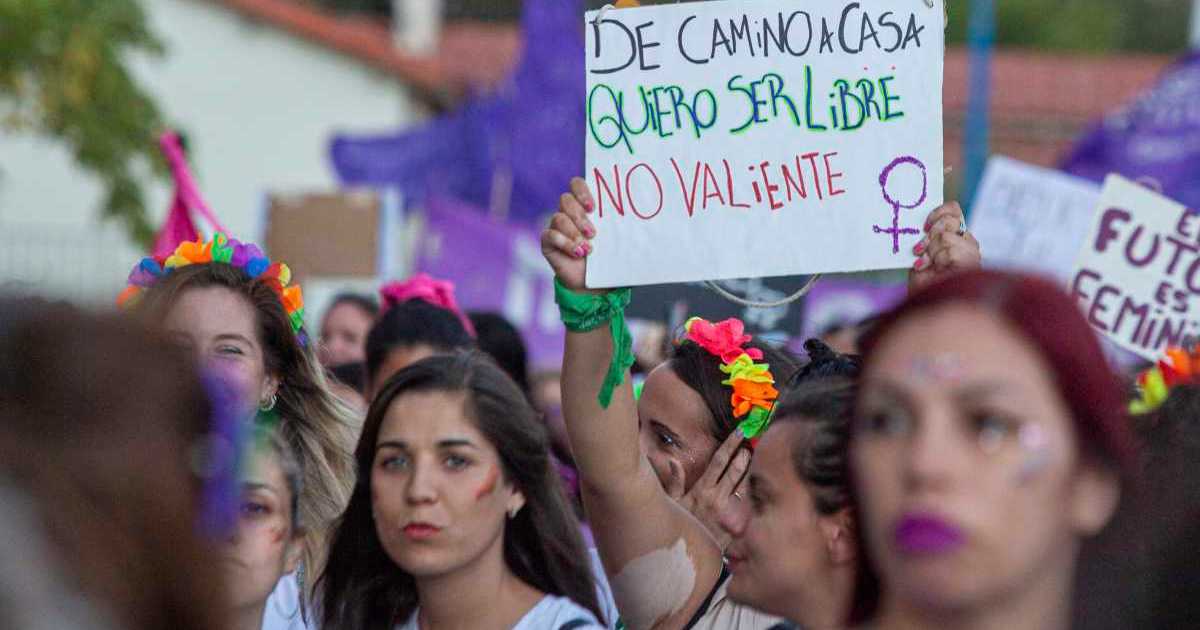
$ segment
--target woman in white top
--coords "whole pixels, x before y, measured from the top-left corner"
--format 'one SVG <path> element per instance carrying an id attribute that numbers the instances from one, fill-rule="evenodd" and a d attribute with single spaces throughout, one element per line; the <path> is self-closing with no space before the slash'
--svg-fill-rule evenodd
<path id="1" fill-rule="evenodd" d="M 427 358 L 402 370 L 383 385 L 371 407 L 356 452 L 358 482 L 333 537 L 328 564 L 317 587 L 323 603 L 322 628 L 486 629 L 599 628 L 596 589 L 578 526 L 550 460 L 547 434 L 520 390 L 500 368 L 478 352 Z"/>

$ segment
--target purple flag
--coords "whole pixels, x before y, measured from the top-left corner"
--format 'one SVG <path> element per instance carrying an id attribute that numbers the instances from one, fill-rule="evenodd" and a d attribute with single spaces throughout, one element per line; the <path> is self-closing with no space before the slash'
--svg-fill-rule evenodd
<path id="1" fill-rule="evenodd" d="M 334 168 L 345 185 L 397 186 L 409 201 L 422 204 L 434 196 L 450 196 L 487 209 L 495 198 L 507 205 L 509 219 L 528 222 L 553 211 L 569 179 L 582 173 L 584 165 L 584 71 L 581 0 L 525 0 L 522 24 L 524 51 L 512 78 L 493 94 L 468 99 L 458 110 L 416 129 L 370 137 L 339 136 L 332 141 L 331 152 Z"/>
<path id="2" fill-rule="evenodd" d="M 1064 162 L 1063 170 L 1099 182 L 1111 171 L 1161 189 L 1164 194 L 1192 207 L 1200 207 L 1200 109 L 1196 105 L 1200 100 L 1200 53 L 1192 53 L 1170 66 L 1154 87 L 1131 103 L 1105 117 L 1078 142 Z"/>
<path id="3" fill-rule="evenodd" d="M 564 331 L 554 299 L 553 274 L 541 254 L 538 232 L 534 228 L 494 223 L 480 208 L 442 197 L 431 197 L 425 207 L 425 233 L 417 250 L 416 270 L 454 283 L 458 302 L 464 309 L 500 312 L 520 330 L 528 349 L 532 367 L 556 367 L 560 365 L 563 348 Z"/>
<path id="4" fill-rule="evenodd" d="M 802 344 L 803 340 L 820 335 L 832 327 L 858 324 L 863 320 L 887 311 L 903 300 L 907 292 L 905 284 L 885 284 L 849 279 L 821 278 L 805 298 L 803 331 L 797 341 Z"/>

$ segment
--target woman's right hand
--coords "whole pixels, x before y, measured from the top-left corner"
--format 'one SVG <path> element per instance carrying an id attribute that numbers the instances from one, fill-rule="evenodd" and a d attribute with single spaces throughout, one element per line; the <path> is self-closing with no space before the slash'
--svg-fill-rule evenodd
<path id="1" fill-rule="evenodd" d="M 560 282 L 568 289 L 575 291 L 585 291 L 586 258 L 592 251 L 591 239 L 596 236 L 596 228 L 586 215 L 593 207 L 593 199 L 584 179 L 576 177 L 570 181 L 570 191 L 561 196 L 558 210 L 552 217 L 547 228 L 542 232 L 541 243 L 542 253 L 551 266 Z"/>

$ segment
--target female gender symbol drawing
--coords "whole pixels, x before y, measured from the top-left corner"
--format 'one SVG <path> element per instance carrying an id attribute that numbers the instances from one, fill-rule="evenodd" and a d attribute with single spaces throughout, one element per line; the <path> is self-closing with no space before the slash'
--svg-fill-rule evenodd
<path id="1" fill-rule="evenodd" d="M 889 164 L 882 172 L 879 179 L 882 194 L 884 199 L 893 208 L 893 220 L 891 228 L 882 228 L 878 225 L 872 226 L 875 234 L 888 234 L 892 236 L 894 254 L 900 251 L 899 241 L 902 234 L 920 234 L 920 230 L 912 228 L 899 228 L 899 215 L 901 209 L 914 209 L 923 204 L 927 196 L 928 181 L 926 167 L 920 160 L 911 156 L 901 156 Z M 920 169 L 922 181 L 922 189 L 919 198 L 909 206 L 890 196 L 887 187 L 890 178 L 894 170 L 904 164 L 911 164 Z"/>

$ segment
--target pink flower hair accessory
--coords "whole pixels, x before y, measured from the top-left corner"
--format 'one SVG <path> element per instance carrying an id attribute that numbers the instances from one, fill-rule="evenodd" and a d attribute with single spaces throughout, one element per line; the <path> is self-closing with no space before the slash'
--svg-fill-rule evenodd
<path id="1" fill-rule="evenodd" d="M 734 317 L 715 324 L 696 316 L 685 323 L 686 338 L 721 360 L 720 370 L 730 377 L 721 383 L 732 388 L 730 401 L 734 417 L 741 420 L 737 427 L 749 441 L 753 448 L 770 423 L 772 410 L 780 394 L 774 386 L 775 380 L 769 365 L 757 362 L 765 357 L 760 349 L 745 346 L 753 339 L 745 331 L 744 323 Z"/>
<path id="2" fill-rule="evenodd" d="M 752 336 L 745 334 L 744 323 L 736 318 L 731 318 L 715 324 L 699 317 L 690 319 L 686 324 L 687 338 L 717 357 L 725 364 L 732 364 L 744 353 L 752 359 L 760 361 L 764 354 L 756 348 L 743 349 L 744 345 L 752 340 Z"/>
<path id="3" fill-rule="evenodd" d="M 380 290 L 384 313 L 395 306 L 412 299 L 419 299 L 436 307 L 450 311 L 459 319 L 467 333 L 472 337 L 477 337 L 473 324 L 458 305 L 455 296 L 455 286 L 452 282 L 436 279 L 424 273 L 418 273 L 406 281 L 398 281 L 386 284 Z"/>

